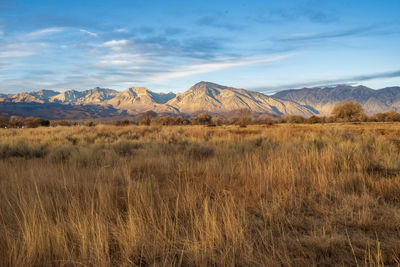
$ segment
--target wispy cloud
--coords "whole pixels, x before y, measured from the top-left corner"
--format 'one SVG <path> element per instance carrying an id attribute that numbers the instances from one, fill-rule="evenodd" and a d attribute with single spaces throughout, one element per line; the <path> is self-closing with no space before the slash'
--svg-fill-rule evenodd
<path id="1" fill-rule="evenodd" d="M 397 71 L 392 71 L 384 72 L 369 74 L 361 75 L 357 75 L 340 78 L 334 79 L 316 80 L 308 82 L 298 83 L 285 84 L 255 88 L 255 90 L 262 92 L 266 92 L 271 93 L 276 92 L 280 90 L 287 89 L 297 89 L 299 88 L 310 87 L 327 86 L 341 84 L 349 84 L 362 82 L 371 80 L 380 79 L 387 79 L 400 77 L 400 70 L 395 70 Z"/>
<path id="2" fill-rule="evenodd" d="M 115 29 L 114 32 L 119 33 L 124 33 L 128 32 L 128 29 L 124 28 L 117 28 L 119 29 Z"/>
<path id="3" fill-rule="evenodd" d="M 45 35 L 61 32 L 65 29 L 64 28 L 58 27 L 50 27 L 52 28 L 47 28 L 39 30 L 37 30 L 27 34 L 26 37 L 31 38 L 36 38 L 41 37 Z"/>
<path id="4" fill-rule="evenodd" d="M 286 55 L 281 55 L 272 57 L 256 58 L 229 59 L 215 61 L 179 67 L 180 68 L 165 73 L 161 73 L 156 75 L 152 78 L 153 82 L 157 82 L 158 83 L 176 79 L 191 76 L 198 74 L 218 71 L 223 69 L 241 66 L 272 62 L 279 61 L 287 58 L 293 55 L 291 53 Z"/>
<path id="5" fill-rule="evenodd" d="M 23 57 L 30 56 L 36 53 L 39 49 L 44 47 L 45 45 L 41 43 L 34 43 L 36 44 L 29 43 L 11 42 L 13 43 L 3 44 L 0 47 L 0 58 L 18 58 Z"/>
<path id="6" fill-rule="evenodd" d="M 88 31 L 84 29 L 81 29 L 80 32 L 87 34 L 94 37 L 98 37 L 98 34 L 93 32 Z"/>
<path id="7" fill-rule="evenodd" d="M 99 60 L 99 65 L 104 66 L 121 66 L 119 67 L 127 66 L 131 64 L 132 64 L 132 62 L 127 60 L 101 60 L 100 62 Z"/>
<path id="8" fill-rule="evenodd" d="M 376 29 L 378 27 L 375 25 L 371 25 L 371 26 L 355 28 L 350 29 L 341 31 L 322 32 L 320 33 L 298 33 L 290 35 L 284 38 L 280 39 L 280 41 L 297 41 L 318 40 L 337 38 L 351 36 L 358 36 L 369 33 Z"/>
<path id="9" fill-rule="evenodd" d="M 11 58 L 22 57 L 29 56 L 35 53 L 32 51 L 24 51 L 12 50 L 10 51 L 0 51 L 0 58 Z"/>

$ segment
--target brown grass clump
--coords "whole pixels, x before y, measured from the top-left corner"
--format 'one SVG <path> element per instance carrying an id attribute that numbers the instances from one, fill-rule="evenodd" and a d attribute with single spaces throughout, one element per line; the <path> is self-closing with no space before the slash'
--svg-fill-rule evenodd
<path id="1" fill-rule="evenodd" d="M 235 126 L 125 126 L 65 127 L 26 129 L 0 129 L 0 266 L 203 266 L 207 265 L 226 266 L 397 266 L 400 262 L 400 125 L 387 123 L 363 123 L 359 124 L 279 124 L 272 127 L 251 125 L 246 128 Z"/>

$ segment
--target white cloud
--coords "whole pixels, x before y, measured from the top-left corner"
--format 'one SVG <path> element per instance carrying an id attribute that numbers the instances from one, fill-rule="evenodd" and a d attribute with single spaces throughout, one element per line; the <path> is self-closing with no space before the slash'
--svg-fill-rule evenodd
<path id="1" fill-rule="evenodd" d="M 103 44 L 105 46 L 109 47 L 120 46 L 127 45 L 129 42 L 129 40 L 110 40 L 112 41 L 108 41 Z"/>
<path id="2" fill-rule="evenodd" d="M 55 33 L 61 32 L 65 29 L 58 27 L 53 27 L 51 28 L 47 28 L 35 31 L 32 32 L 27 34 L 26 37 L 31 38 L 36 38 L 41 36 L 50 34 Z"/>
<path id="3" fill-rule="evenodd" d="M 93 32 L 88 31 L 84 29 L 81 29 L 80 32 L 87 34 L 94 37 L 98 37 L 98 34 Z"/>
<path id="4" fill-rule="evenodd" d="M 114 32 L 120 33 L 124 33 L 129 31 L 125 28 L 118 28 L 120 29 L 115 29 Z"/>
<path id="5" fill-rule="evenodd" d="M 131 64 L 133 62 L 126 60 L 101 60 L 100 62 L 99 60 L 99 65 L 104 66 L 126 66 Z"/>
<path id="6" fill-rule="evenodd" d="M 126 70 L 139 69 L 146 66 L 146 64 L 150 63 L 148 59 L 141 54 L 129 53 L 110 53 L 112 54 L 107 54 L 101 57 L 99 63 L 98 61 L 98 66 L 103 67 L 123 67 L 123 69 L 121 70 Z"/>

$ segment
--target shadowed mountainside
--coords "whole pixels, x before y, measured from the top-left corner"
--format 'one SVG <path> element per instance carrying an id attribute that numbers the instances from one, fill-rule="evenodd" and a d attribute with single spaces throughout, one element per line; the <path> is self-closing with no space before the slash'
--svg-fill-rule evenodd
<path id="1" fill-rule="evenodd" d="M 367 114 L 370 115 L 391 110 L 400 111 L 400 87 L 389 87 L 377 90 L 372 89 L 364 86 L 355 86 L 339 85 L 341 86 L 329 87 L 324 87 L 296 89 L 282 91 L 273 95 L 273 97 L 296 102 L 302 105 L 308 105 L 314 108 L 323 115 L 329 115 L 336 103 L 353 100 L 362 104 Z"/>
<path id="2" fill-rule="evenodd" d="M 82 120 L 89 119 L 112 118 L 120 118 L 124 117 L 125 112 L 121 112 L 110 106 L 92 105 L 76 105 L 53 103 L 45 103 L 45 104 L 33 102 L 29 103 L 0 102 L 0 116 L 4 116 L 9 117 L 13 115 L 24 117 L 34 116 L 49 120 Z"/>

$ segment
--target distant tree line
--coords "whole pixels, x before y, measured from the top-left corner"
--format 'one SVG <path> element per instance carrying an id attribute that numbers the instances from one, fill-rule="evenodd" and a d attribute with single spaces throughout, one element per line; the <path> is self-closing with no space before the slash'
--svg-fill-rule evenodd
<path id="1" fill-rule="evenodd" d="M 0 127 L 3 128 L 20 128 L 24 127 L 31 128 L 36 128 L 40 126 L 44 126 L 45 127 L 50 126 L 50 122 L 49 120 L 45 120 L 40 118 L 32 117 L 23 118 L 19 116 L 12 116 L 9 118 L 2 116 L 0 116 Z"/>
<path id="2" fill-rule="evenodd" d="M 243 127 L 253 124 L 258 124 L 271 125 L 277 123 L 307 123 L 311 124 L 318 123 L 351 122 L 400 122 L 400 114 L 394 110 L 369 116 L 366 115 L 360 103 L 351 101 L 336 104 L 333 109 L 330 116 L 312 116 L 308 118 L 298 115 L 290 115 L 285 117 L 273 118 L 267 115 L 262 115 L 255 118 L 250 110 L 244 109 L 237 111 L 235 116 L 231 117 L 230 119 L 226 119 L 204 113 L 188 118 L 181 116 L 159 116 L 153 111 L 148 111 L 138 116 L 132 120 L 127 119 L 123 120 L 114 121 L 113 124 L 118 126 L 137 125 L 157 125 L 161 126 L 176 125 L 207 125 L 211 127 L 223 125 L 237 125 Z M 65 126 L 84 125 L 89 127 L 97 125 L 95 121 L 89 121 L 82 122 L 61 120 L 55 121 L 44 120 L 40 118 L 32 117 L 23 118 L 19 116 L 12 116 L 8 118 L 0 115 L 0 128 L 31 128 L 55 126 Z"/>

